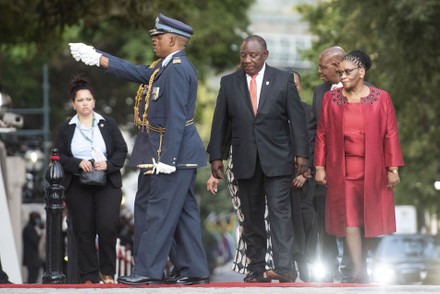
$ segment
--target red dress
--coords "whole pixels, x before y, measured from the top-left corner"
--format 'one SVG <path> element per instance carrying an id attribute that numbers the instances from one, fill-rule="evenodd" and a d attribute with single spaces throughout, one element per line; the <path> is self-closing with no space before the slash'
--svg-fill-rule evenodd
<path id="1" fill-rule="evenodd" d="M 364 216 L 363 210 L 364 206 L 363 199 L 364 173 L 365 140 L 364 119 L 361 104 L 359 103 L 347 103 L 344 115 L 344 143 L 346 170 L 345 183 L 346 217 L 346 226 L 351 227 L 358 227 L 363 226 L 364 222 L 363 220 Z"/>
<path id="2" fill-rule="evenodd" d="M 371 87 L 369 95 L 361 98 L 360 107 L 363 115 L 356 118 L 354 122 L 358 119 L 362 121 L 365 134 L 364 166 L 361 172 L 363 171 L 363 180 L 362 191 L 358 193 L 363 201 L 363 225 L 366 238 L 395 232 L 394 194 L 392 189 L 388 188 L 388 167 L 400 166 L 404 165 L 398 134 L 396 117 L 390 96 L 386 91 Z M 347 221 L 347 206 L 346 199 L 347 169 L 350 176 L 357 173 L 352 170 L 358 168 L 360 163 L 352 163 L 354 155 L 349 158 L 350 163 L 346 165 L 346 154 L 357 154 L 357 147 L 346 151 L 347 146 L 344 131 L 344 120 L 353 115 L 352 106 L 342 94 L 343 89 L 339 88 L 328 92 L 324 95 L 316 133 L 314 161 L 315 165 L 325 167 L 327 180 L 326 215 L 326 231 L 332 235 L 345 236 L 347 224 L 352 220 Z M 357 203 L 349 206 L 359 207 Z M 348 109 L 347 117 L 345 114 Z M 355 187 L 359 187 L 356 183 Z"/>

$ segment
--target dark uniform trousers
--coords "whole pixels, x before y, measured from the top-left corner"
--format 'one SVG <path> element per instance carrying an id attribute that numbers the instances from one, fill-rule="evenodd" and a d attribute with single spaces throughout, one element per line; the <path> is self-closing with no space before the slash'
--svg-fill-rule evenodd
<path id="1" fill-rule="evenodd" d="M 134 273 L 156 279 L 162 279 L 168 255 L 173 252 L 173 263 L 179 269 L 182 276 L 201 277 L 209 275 L 206 254 L 202 244 L 199 209 L 193 188 L 197 173 L 197 169 L 178 169 L 171 174 L 144 175 L 142 170 L 138 180 L 138 189 L 135 202 L 135 220 L 137 233 L 135 241 L 135 260 Z"/>

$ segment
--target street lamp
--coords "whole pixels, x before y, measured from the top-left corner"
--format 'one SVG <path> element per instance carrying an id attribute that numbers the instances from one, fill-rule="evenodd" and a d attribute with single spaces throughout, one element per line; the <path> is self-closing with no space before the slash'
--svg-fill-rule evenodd
<path id="1" fill-rule="evenodd" d="M 30 149 L 25 152 L 25 153 L 24 157 L 26 161 L 26 170 L 30 172 L 40 172 L 43 167 L 43 163 L 44 155 L 41 150 L 37 149 Z"/>
<path id="2" fill-rule="evenodd" d="M 439 191 L 440 189 L 440 181 L 436 181 L 435 180 L 434 185 L 435 190 Z"/>
<path id="3" fill-rule="evenodd" d="M 42 151 L 38 149 L 29 149 L 25 152 L 24 156 L 27 174 L 27 182 L 23 192 L 23 202 L 34 202 L 36 199 L 38 202 L 43 201 L 42 194 L 40 173 L 43 167 L 45 157 Z"/>

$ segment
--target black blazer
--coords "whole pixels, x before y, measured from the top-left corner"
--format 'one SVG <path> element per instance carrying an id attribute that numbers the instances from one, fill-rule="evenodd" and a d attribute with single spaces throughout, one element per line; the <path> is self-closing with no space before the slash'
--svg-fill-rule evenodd
<path id="1" fill-rule="evenodd" d="M 304 109 L 306 118 L 308 131 L 309 153 L 310 157 L 309 158 L 309 168 L 313 168 L 314 145 L 316 129 L 315 130 L 313 129 L 314 125 L 313 113 L 313 109 L 312 105 L 302 102 L 302 105 Z"/>
<path id="2" fill-rule="evenodd" d="M 292 175 L 294 171 L 294 156 L 300 156 L 305 157 L 309 156 L 307 131 L 305 113 L 292 78 L 292 74 L 266 65 L 260 96 L 260 100 L 256 117 L 253 114 L 245 72 L 241 70 L 222 77 L 212 124 L 211 136 L 208 148 L 210 156 L 210 161 L 224 159 L 229 138 L 232 146 L 232 158 L 234 165 L 234 174 L 237 179 L 247 179 L 253 176 L 258 155 L 264 173 L 270 177 Z"/>
<path id="3" fill-rule="evenodd" d="M 43 263 L 39 255 L 39 247 L 40 237 L 37 232 L 35 226 L 29 221 L 24 228 L 22 232 L 23 244 L 23 258 L 22 263 L 24 266 L 37 267 L 41 266 Z"/>
<path id="4" fill-rule="evenodd" d="M 314 147 L 314 145 L 317 127 L 317 123 L 319 116 L 321 108 L 323 97 L 325 93 L 331 89 L 332 84 L 325 82 L 315 88 L 313 92 L 312 106 L 312 110 L 311 115 L 309 122 L 309 132 L 312 138 L 310 142 Z"/>
<path id="5" fill-rule="evenodd" d="M 99 129 L 104 140 L 107 150 L 107 169 L 108 179 L 116 189 L 122 187 L 122 177 L 120 171 L 124 164 L 128 152 L 127 145 L 114 119 L 107 116 L 102 116 L 106 119 L 98 122 Z M 55 142 L 55 146 L 58 150 L 60 158 L 60 162 L 63 167 L 65 175 L 62 184 L 67 190 L 69 188 L 71 180 L 73 174 L 79 174 L 81 171 L 79 165 L 82 159 L 72 157 L 71 144 L 76 126 L 75 124 L 69 124 L 70 118 L 59 127 L 58 134 Z"/>

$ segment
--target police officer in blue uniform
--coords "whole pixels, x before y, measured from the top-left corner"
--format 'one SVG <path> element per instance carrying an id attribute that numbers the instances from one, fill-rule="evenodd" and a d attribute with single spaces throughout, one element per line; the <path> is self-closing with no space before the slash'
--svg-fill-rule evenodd
<path id="1" fill-rule="evenodd" d="M 135 202 L 135 234 L 134 251 L 135 265 L 132 275 L 119 277 L 118 282 L 126 284 L 158 284 L 164 282 L 163 278 L 164 268 L 169 255 L 180 275 L 172 282 L 179 284 L 200 284 L 209 282 L 209 273 L 206 254 L 202 244 L 199 210 L 194 191 L 197 169 L 206 165 L 204 146 L 194 124 L 198 80 L 194 67 L 185 54 L 185 49 L 193 33 L 193 29 L 182 22 L 160 14 L 156 20 L 155 28 L 150 31 L 154 52 L 158 59 L 149 66 L 135 65 L 89 46 L 81 43 L 69 43 L 73 58 L 86 64 L 104 68 L 106 72 L 129 81 L 141 83 L 135 100 L 134 111 L 135 124 L 139 128 L 129 165 L 141 168 Z"/>

